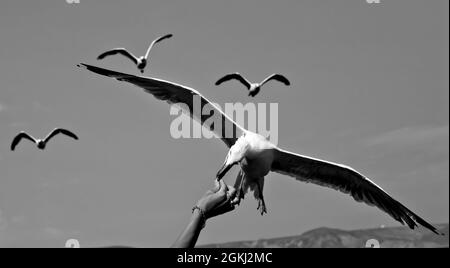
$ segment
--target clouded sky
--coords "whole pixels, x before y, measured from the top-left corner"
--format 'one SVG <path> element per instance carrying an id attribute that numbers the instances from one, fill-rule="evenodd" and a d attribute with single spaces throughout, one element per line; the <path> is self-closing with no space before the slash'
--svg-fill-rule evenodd
<path id="1" fill-rule="evenodd" d="M 172 243 L 189 219 L 190 210 L 200 196 L 213 185 L 214 175 L 226 156 L 226 147 L 217 139 L 173 139 L 169 134 L 171 119 L 168 105 L 134 87 L 92 74 L 74 66 L 81 61 L 137 75 L 137 69 L 127 59 L 115 57 L 96 62 L 97 54 L 114 47 L 125 47 L 138 54 L 143 54 L 152 39 L 166 33 L 174 34 L 172 39 L 164 40 L 152 53 L 148 74 L 195 88 L 217 103 L 243 102 L 279 103 L 279 146 L 295 152 L 349 165 L 362 172 L 419 215 L 434 223 L 449 222 L 449 156 L 448 1 L 382 0 L 380 4 L 367 4 L 365 0 L 217 1 L 80 0 L 80 4 L 69 5 L 63 0 L 28 1 L 24 0 L 5 0 L 0 6 L 0 246 L 47 246 L 62 247 L 69 238 L 77 238 L 83 246 L 119 245 L 165 247 Z M 268 214 L 261 217 L 256 210 L 257 202 L 249 195 L 236 211 L 211 220 L 199 239 L 199 244 L 294 235 L 322 226 L 350 229 L 398 225 L 395 221 L 379 210 L 355 202 L 352 198 L 329 189 L 300 183 L 286 176 L 271 173 L 266 180 L 265 192 Z M 269 83 L 255 99 L 250 99 L 242 87 L 232 82 L 217 87 L 213 84 L 223 73 L 240 72 L 256 82 L 273 72 L 283 73 L 293 84 L 289 87 Z M 56 126 L 70 128 L 81 138 L 77 142 L 57 136 L 45 151 L 38 151 L 32 144 L 22 143 L 14 153 L 9 151 L 10 141 L 19 131 L 25 130 L 36 136 L 43 136 Z M 235 168 L 224 180 L 232 185 L 237 173 Z"/>

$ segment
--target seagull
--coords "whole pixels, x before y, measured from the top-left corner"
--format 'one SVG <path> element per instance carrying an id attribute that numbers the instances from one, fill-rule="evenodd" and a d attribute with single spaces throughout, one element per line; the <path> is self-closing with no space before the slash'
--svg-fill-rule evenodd
<path id="1" fill-rule="evenodd" d="M 233 203 L 237 205 L 248 191 L 253 191 L 254 196 L 258 202 L 258 209 L 261 214 L 267 213 L 266 206 L 263 195 L 264 178 L 270 171 L 290 176 L 299 181 L 316 184 L 320 186 L 328 187 L 350 195 L 358 202 L 363 202 L 371 206 L 375 206 L 388 214 L 394 219 L 401 223 L 406 224 L 413 230 L 419 224 L 435 233 L 440 234 L 437 229 L 396 200 L 368 178 L 350 167 L 344 165 L 318 159 L 290 152 L 279 148 L 259 134 L 249 131 L 240 126 L 196 90 L 179 84 L 151 77 L 141 77 L 113 71 L 86 64 L 77 65 L 95 73 L 129 83 L 141 88 L 146 92 L 151 94 L 159 100 L 163 100 L 171 104 L 181 103 L 193 119 L 199 120 L 204 127 L 210 130 L 226 144 L 229 150 L 222 166 L 217 173 L 216 179 L 220 180 L 235 165 L 240 165 L 240 170 L 234 185 L 237 190 L 237 195 Z M 194 97 L 200 98 L 201 107 L 195 109 L 214 111 L 212 113 L 198 117 L 194 116 Z M 223 127 L 216 127 L 210 119 L 214 116 L 218 116 Z"/>
<path id="2" fill-rule="evenodd" d="M 146 53 L 145 56 L 137 57 L 130 52 L 129 52 L 124 48 L 116 48 L 105 52 L 98 56 L 97 59 L 99 60 L 103 59 L 108 56 L 113 55 L 120 54 L 127 57 L 128 58 L 134 62 L 137 66 L 141 73 L 144 73 L 144 69 L 146 68 L 150 52 L 155 44 L 165 39 L 170 38 L 174 35 L 171 34 L 167 34 L 156 39 L 152 42 L 148 48 Z"/>
<path id="3" fill-rule="evenodd" d="M 289 80 L 284 76 L 280 74 L 273 74 L 264 79 L 262 82 L 258 83 L 252 83 L 250 82 L 244 77 L 239 73 L 235 72 L 237 73 L 234 73 L 228 74 L 218 80 L 215 84 L 215 85 L 219 85 L 224 82 L 234 79 L 238 80 L 239 81 L 246 86 L 249 91 L 249 96 L 254 97 L 258 94 L 262 86 L 266 83 L 271 80 L 275 80 L 281 82 L 287 86 L 291 85 L 290 84 Z"/>
<path id="4" fill-rule="evenodd" d="M 56 128 L 50 134 L 49 133 L 45 139 L 36 139 L 32 136 L 23 131 L 18 134 L 14 139 L 11 145 L 11 150 L 14 151 L 19 142 L 23 139 L 27 139 L 31 141 L 36 144 L 38 149 L 44 150 L 49 140 L 53 138 L 55 136 L 59 134 L 63 134 L 68 136 L 78 141 L 78 137 L 73 133 L 65 129 L 60 128 Z"/>

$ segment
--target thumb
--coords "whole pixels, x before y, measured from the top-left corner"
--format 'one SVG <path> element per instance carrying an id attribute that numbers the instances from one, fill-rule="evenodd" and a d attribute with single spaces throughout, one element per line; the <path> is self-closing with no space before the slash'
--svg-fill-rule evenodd
<path id="1" fill-rule="evenodd" d="M 228 187 L 224 181 L 222 180 L 218 183 L 220 184 L 220 188 L 219 191 L 226 193 L 228 191 Z"/>
<path id="2" fill-rule="evenodd" d="M 211 190 L 215 193 L 218 192 L 220 190 L 221 186 L 220 182 L 218 180 L 214 180 L 214 188 Z"/>

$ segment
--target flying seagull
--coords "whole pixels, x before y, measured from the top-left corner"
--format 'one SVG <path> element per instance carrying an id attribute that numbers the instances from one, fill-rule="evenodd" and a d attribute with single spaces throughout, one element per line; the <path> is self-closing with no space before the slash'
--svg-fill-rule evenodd
<path id="1" fill-rule="evenodd" d="M 55 136 L 59 134 L 63 134 L 68 136 L 78 141 L 78 137 L 73 133 L 65 129 L 60 128 L 56 128 L 50 134 L 49 133 L 45 139 L 36 139 L 32 136 L 28 134 L 25 132 L 20 132 L 14 139 L 11 145 L 11 150 L 14 151 L 19 142 L 23 139 L 27 139 L 31 141 L 36 144 L 39 149 L 43 150 L 45 149 L 48 142 L 51 139 Z"/>
<path id="2" fill-rule="evenodd" d="M 228 74 L 218 80 L 215 84 L 215 85 L 219 85 L 224 82 L 234 79 L 237 80 L 247 87 L 249 91 L 249 96 L 254 97 L 258 94 L 262 86 L 266 83 L 271 80 L 275 80 L 281 82 L 287 86 L 291 85 L 290 84 L 289 80 L 287 78 L 280 74 L 273 74 L 264 79 L 262 82 L 258 83 L 252 83 L 250 82 L 244 77 L 240 74 L 236 72 L 237 73 L 234 73 Z"/>
<path id="3" fill-rule="evenodd" d="M 376 206 L 402 224 L 407 224 L 412 230 L 419 224 L 427 228 L 436 234 L 440 234 L 436 228 L 414 213 L 392 197 L 376 184 L 362 174 L 347 166 L 293 153 L 279 148 L 260 135 L 247 130 L 237 124 L 217 107 L 197 91 L 188 87 L 159 79 L 142 77 L 126 74 L 84 64 L 79 65 L 95 73 L 133 84 L 151 94 L 158 99 L 166 101 L 171 104 L 182 103 L 184 107 L 189 109 L 190 116 L 200 121 L 202 125 L 216 134 L 229 148 L 224 164 L 217 173 L 218 181 L 236 164 L 240 164 L 240 171 L 234 185 L 238 192 L 236 199 L 232 201 L 237 204 L 249 190 L 254 192 L 254 195 L 258 202 L 258 209 L 261 214 L 267 213 L 263 195 L 264 177 L 271 171 L 287 175 L 304 182 L 309 182 L 334 189 L 351 195 L 356 201 L 365 203 L 371 206 Z M 207 115 L 201 115 L 198 119 L 194 115 L 194 97 L 200 98 L 201 107 L 195 107 L 202 111 L 206 109 L 214 112 Z M 222 127 L 214 126 L 213 122 L 218 120 L 210 120 L 212 116 L 219 116 Z"/>
<path id="4" fill-rule="evenodd" d="M 134 62 L 137 66 L 141 73 L 144 73 L 144 69 L 146 68 L 150 52 L 155 44 L 165 39 L 169 38 L 173 36 L 172 34 L 169 34 L 162 36 L 154 40 L 153 41 L 148 48 L 146 53 L 145 56 L 138 57 L 133 54 L 129 52 L 124 48 L 116 48 L 105 52 L 98 56 L 97 59 L 99 60 L 103 59 L 108 56 L 119 54 L 125 56 Z"/>

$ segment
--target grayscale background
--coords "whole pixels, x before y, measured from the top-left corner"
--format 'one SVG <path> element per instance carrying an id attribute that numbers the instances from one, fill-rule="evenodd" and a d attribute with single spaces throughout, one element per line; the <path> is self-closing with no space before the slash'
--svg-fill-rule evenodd
<path id="1" fill-rule="evenodd" d="M 447 223 L 449 219 L 449 56 L 448 0 L 381 0 L 381 4 L 369 4 L 364 0 L 244 0 L 211 1 L 81 0 L 79 4 L 69 4 L 64 0 L 6 0 L 0 2 L 0 247 L 63 247 L 68 238 L 77 238 L 83 246 L 122 245 L 152 247 L 169 247 L 189 220 L 192 207 L 203 193 L 212 187 L 215 174 L 225 158 L 227 148 L 217 139 L 172 139 L 169 132 L 170 121 L 169 106 L 137 88 L 78 69 L 75 64 L 83 62 L 138 75 L 135 65 L 121 57 L 113 57 L 97 63 L 96 56 L 110 47 L 125 47 L 138 55 L 144 53 L 151 40 L 162 34 L 173 33 L 173 38 L 163 41 L 153 50 L 146 74 L 193 87 L 215 102 L 279 102 L 279 146 L 295 152 L 349 165 L 366 175 L 416 213 L 431 223 Z M 204 244 L 295 235 L 323 226 L 350 230 L 385 226 L 399 226 L 388 215 L 333 190 L 297 182 L 291 178 L 272 173 L 266 177 L 265 197 L 269 214 L 260 217 L 254 197 L 248 196 L 235 211 L 209 221 L 197 244 Z M 266 85 L 255 99 L 250 99 L 242 86 L 234 81 L 215 87 L 214 82 L 224 74 L 237 71 L 257 82 L 274 71 L 284 74 L 293 82 L 289 88 L 275 83 Z M 44 152 L 29 143 L 20 144 L 14 153 L 8 150 L 12 139 L 21 129 L 42 137 L 56 126 L 68 128 L 80 136 L 79 142 L 57 137 Z M 225 177 L 226 183 L 233 183 L 237 168 Z"/>

